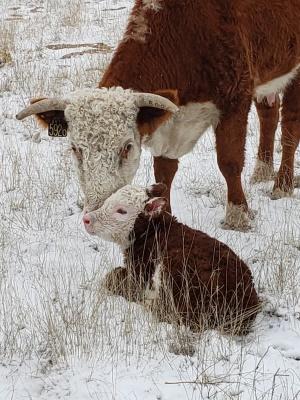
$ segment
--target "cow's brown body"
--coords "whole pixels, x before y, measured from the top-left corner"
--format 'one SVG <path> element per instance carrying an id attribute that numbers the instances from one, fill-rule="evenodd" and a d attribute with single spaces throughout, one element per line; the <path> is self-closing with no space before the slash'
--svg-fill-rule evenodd
<path id="1" fill-rule="evenodd" d="M 286 87 L 281 88 L 283 93 L 282 106 L 282 140 L 283 150 L 282 161 L 273 191 L 275 198 L 293 191 L 294 155 L 300 139 L 300 68 L 297 73 L 295 69 L 300 63 L 300 4 L 298 0 L 213 0 L 209 1 L 187 0 L 136 0 L 124 38 L 119 45 L 110 64 L 99 85 L 101 87 L 121 86 L 143 92 L 153 92 L 163 89 L 173 89 L 178 91 L 177 105 L 183 106 L 193 102 L 212 102 L 220 112 L 220 118 L 215 129 L 218 164 L 228 186 L 228 203 L 247 211 L 247 204 L 241 183 L 241 174 L 244 163 L 244 152 L 248 112 L 257 88 L 294 70 L 293 78 Z M 264 167 L 273 167 L 273 158 L 274 136 L 278 121 L 279 108 L 278 83 L 274 89 L 276 100 L 271 106 L 263 96 L 256 103 L 261 125 L 261 135 L 258 158 Z M 154 166 L 157 181 L 165 181 L 169 187 L 177 169 L 177 163 L 162 154 L 155 158 Z M 152 134 L 158 126 L 154 123 L 149 123 L 148 129 L 141 123 L 141 135 Z M 148 121 L 143 112 L 143 123 Z M 150 122 L 153 117 L 149 114 Z"/>
<path id="2" fill-rule="evenodd" d="M 195 330 L 211 328 L 216 328 L 222 331 L 241 334 L 247 333 L 252 322 L 259 310 L 259 300 L 253 284 L 251 272 L 245 263 L 226 245 L 200 231 L 195 230 L 179 222 L 168 213 L 164 212 L 152 220 L 143 213 L 137 218 L 132 235 L 132 244 L 124 253 L 124 260 L 125 268 L 117 268 L 106 276 L 106 286 L 112 293 L 123 296 L 129 300 L 143 302 L 156 312 L 160 320 L 184 324 Z"/>

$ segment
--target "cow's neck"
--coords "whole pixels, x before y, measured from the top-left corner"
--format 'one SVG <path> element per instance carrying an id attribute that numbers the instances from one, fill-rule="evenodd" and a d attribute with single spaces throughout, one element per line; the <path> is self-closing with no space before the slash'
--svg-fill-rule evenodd
<path id="1" fill-rule="evenodd" d="M 191 101 L 209 101 L 211 91 L 208 85 L 208 76 L 201 77 L 201 67 L 198 73 L 197 85 L 190 85 L 195 79 L 195 69 L 190 66 L 195 62 L 194 57 L 198 59 L 197 63 L 201 64 L 199 49 L 195 49 L 196 42 L 192 44 L 191 40 L 184 41 L 184 37 L 193 38 L 196 28 L 199 35 L 205 38 L 201 43 L 201 55 L 206 61 L 212 49 L 205 48 L 207 43 L 218 43 L 219 33 L 211 30 L 205 16 L 209 11 L 211 24 L 220 17 L 212 5 L 210 11 L 205 10 L 197 16 L 197 27 L 193 24 L 186 24 L 185 20 L 182 15 L 182 3 L 172 0 L 152 1 L 153 4 L 161 5 L 161 9 L 151 9 L 145 10 L 144 1 L 137 0 L 130 17 L 123 39 L 119 45 L 100 83 L 99 87 L 107 87 L 120 86 L 126 89 L 131 89 L 142 92 L 154 92 L 161 89 L 178 89 L 180 104 L 184 105 Z M 186 4 L 185 15 L 192 11 L 192 7 Z M 209 7 L 206 5 L 200 6 L 195 7 L 200 10 Z"/>

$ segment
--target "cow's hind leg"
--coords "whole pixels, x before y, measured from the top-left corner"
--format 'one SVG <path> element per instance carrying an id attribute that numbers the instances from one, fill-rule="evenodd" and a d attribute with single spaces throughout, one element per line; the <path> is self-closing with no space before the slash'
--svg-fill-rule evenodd
<path id="1" fill-rule="evenodd" d="M 250 182 L 255 183 L 270 180 L 274 178 L 273 156 L 274 150 L 274 145 L 275 133 L 278 125 L 279 117 L 280 100 L 278 94 L 275 98 L 275 101 L 271 106 L 265 97 L 261 102 L 255 101 L 257 111 L 260 123 L 260 140 L 257 159 L 255 169 Z"/>
<path id="2" fill-rule="evenodd" d="M 247 122 L 248 115 L 251 103 L 251 99 L 250 101 L 240 104 L 239 108 L 230 113 L 222 116 L 216 129 L 216 141 L 218 165 L 226 181 L 228 190 L 228 200 L 224 227 L 227 228 L 242 230 L 247 230 L 250 226 L 248 205 L 244 193 L 242 186 L 241 179 L 242 170 L 244 165 Z"/>
<path id="3" fill-rule="evenodd" d="M 282 136 L 281 140 L 282 146 L 282 158 L 280 168 L 277 175 L 273 189 L 272 198 L 277 199 L 292 194 L 295 185 L 294 178 L 294 164 L 295 154 L 300 138 L 300 72 L 297 77 L 286 89 L 283 97 L 282 108 Z"/>
<path id="4" fill-rule="evenodd" d="M 154 171 L 155 179 L 157 183 L 164 183 L 167 187 L 167 191 L 164 195 L 168 200 L 169 208 L 168 206 L 170 212 L 171 210 L 170 194 L 172 182 L 176 173 L 178 169 L 178 159 L 172 159 L 161 157 L 154 157 Z"/>

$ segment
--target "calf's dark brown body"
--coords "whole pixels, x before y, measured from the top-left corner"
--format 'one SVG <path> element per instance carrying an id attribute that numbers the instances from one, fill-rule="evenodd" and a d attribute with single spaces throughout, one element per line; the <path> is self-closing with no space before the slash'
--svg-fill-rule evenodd
<path id="1" fill-rule="evenodd" d="M 247 333 L 252 322 L 259 310 L 259 299 L 253 284 L 251 272 L 245 263 L 226 245 L 202 232 L 191 228 L 179 222 L 167 212 L 163 212 L 158 217 L 150 219 L 142 213 L 136 221 L 132 235 L 132 244 L 124 253 L 125 268 L 117 268 L 107 275 L 105 282 L 107 287 L 113 294 L 120 295 L 131 301 L 144 302 L 163 321 L 179 323 L 190 327 L 195 331 L 210 328 L 217 328 L 225 332 L 240 334 Z"/>

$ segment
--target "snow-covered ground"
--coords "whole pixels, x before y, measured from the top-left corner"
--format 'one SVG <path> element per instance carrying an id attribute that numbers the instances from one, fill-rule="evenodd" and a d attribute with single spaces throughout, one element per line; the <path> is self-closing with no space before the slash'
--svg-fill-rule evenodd
<path id="1" fill-rule="evenodd" d="M 268 197 L 272 182 L 252 186 L 249 182 L 254 165 L 258 139 L 258 125 L 255 111 L 250 115 L 244 183 L 251 208 L 257 211 L 252 230 L 247 233 L 221 230 L 226 193 L 224 181 L 217 167 L 213 133 L 209 131 L 192 153 L 182 159 L 173 190 L 173 208 L 179 219 L 210 234 L 227 243 L 248 263 L 254 274 L 256 286 L 265 302 L 263 311 L 258 317 L 252 333 L 246 338 L 224 337 L 212 331 L 193 337 L 171 326 L 156 323 L 140 306 L 128 303 L 123 299 L 106 297 L 99 286 L 105 273 L 121 262 L 118 248 L 86 235 L 81 222 L 80 195 L 66 140 L 50 139 L 30 118 L 22 123 L 15 120 L 15 114 L 33 97 L 65 93 L 79 87 L 95 87 L 123 30 L 133 0 L 2 0 L 0 6 L 0 356 L 0 400 L 47 399 L 147 400 L 216 399 L 274 399 L 291 400 L 300 398 L 300 190 L 296 190 L 292 198 L 273 201 Z M 136 181 L 143 184 L 153 182 L 150 156 L 145 152 Z M 188 344 L 194 345 L 194 355 L 181 354 Z M 276 141 L 276 168 L 280 159 L 280 144 Z M 299 151 L 296 162 L 296 172 L 300 172 Z"/>

